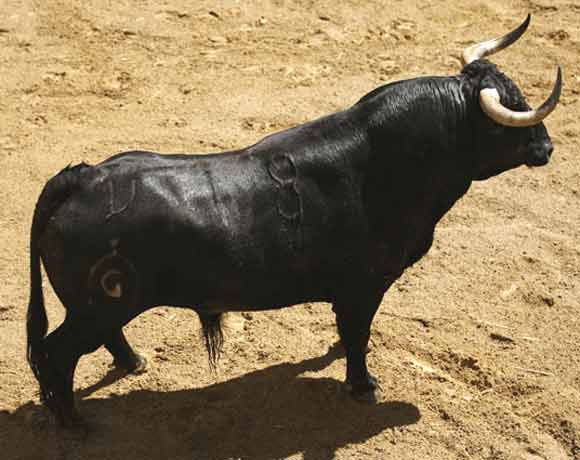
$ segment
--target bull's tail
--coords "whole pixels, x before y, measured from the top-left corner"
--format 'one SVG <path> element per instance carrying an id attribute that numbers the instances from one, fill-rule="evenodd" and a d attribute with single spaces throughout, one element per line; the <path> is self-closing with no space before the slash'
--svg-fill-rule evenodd
<path id="1" fill-rule="evenodd" d="M 43 232 L 49 219 L 54 213 L 81 184 L 81 171 L 89 166 L 83 163 L 74 167 L 67 167 L 47 182 L 38 200 L 34 213 L 30 237 L 30 296 L 28 305 L 26 326 L 27 330 L 27 358 L 30 366 L 41 387 L 41 399 L 45 402 L 49 399 L 48 390 L 44 383 L 43 370 L 46 359 L 43 349 L 43 341 L 48 329 L 48 322 L 44 302 L 42 285 L 41 262 L 39 243 L 39 239 Z"/>
<path id="2" fill-rule="evenodd" d="M 44 302 L 42 286 L 42 280 L 39 249 L 34 243 L 31 237 L 30 254 L 30 296 L 27 314 L 27 357 L 29 364 L 37 379 L 39 379 L 39 370 L 40 350 L 41 344 L 48 330 L 48 322 Z"/>
<path id="3" fill-rule="evenodd" d="M 222 317 L 221 313 L 214 314 L 198 313 L 202 326 L 202 330 L 205 343 L 208 354 L 210 368 L 214 371 L 217 367 L 217 363 L 223 347 L 224 340 L 221 321 Z"/>

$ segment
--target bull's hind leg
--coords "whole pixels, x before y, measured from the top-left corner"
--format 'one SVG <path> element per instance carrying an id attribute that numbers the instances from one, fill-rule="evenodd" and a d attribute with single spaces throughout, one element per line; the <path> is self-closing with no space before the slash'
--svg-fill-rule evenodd
<path id="1" fill-rule="evenodd" d="M 109 340 L 104 343 L 106 348 L 114 358 L 114 366 L 127 372 L 127 373 L 140 374 L 146 371 L 147 362 L 145 358 L 134 351 L 125 336 L 122 329 L 121 329 L 113 334 Z"/>
<path id="2" fill-rule="evenodd" d="M 81 421 L 74 404 L 73 385 L 74 374 L 79 358 L 88 351 L 87 347 L 79 337 L 82 332 L 76 328 L 72 321 L 66 320 L 45 338 L 38 353 L 34 358 L 35 368 L 41 391 L 41 400 L 54 415 L 61 426 L 71 427 Z"/>
<path id="3" fill-rule="evenodd" d="M 333 304 L 333 309 L 336 315 L 338 330 L 342 343 L 345 349 L 347 363 L 346 382 L 350 389 L 352 395 L 355 399 L 367 402 L 376 402 L 376 391 L 378 387 L 377 380 L 367 371 L 366 356 L 367 347 L 370 336 L 370 326 L 382 298 L 382 291 L 369 291 L 356 294 L 352 292 L 338 297 Z"/>
<path id="4" fill-rule="evenodd" d="M 42 401 L 55 416 L 60 425 L 67 427 L 85 427 L 75 407 L 73 391 L 73 382 L 74 374 L 78 361 L 82 355 L 91 353 L 104 344 L 111 332 L 120 330 L 123 324 L 105 315 L 97 317 L 92 315 L 88 317 L 68 315 L 64 322 L 44 339 L 37 353 L 32 358 L 34 368 L 40 385 Z"/>

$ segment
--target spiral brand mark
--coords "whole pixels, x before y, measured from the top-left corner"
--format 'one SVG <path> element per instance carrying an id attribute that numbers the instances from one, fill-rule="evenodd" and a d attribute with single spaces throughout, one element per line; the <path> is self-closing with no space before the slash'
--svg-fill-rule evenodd
<path id="1" fill-rule="evenodd" d="M 133 304 L 137 293 L 138 276 L 134 265 L 125 257 L 119 254 L 117 248 L 119 241 L 115 239 L 111 241 L 112 248 L 112 252 L 99 259 L 93 266 L 90 271 L 88 281 L 88 286 L 90 294 L 90 303 L 95 303 L 111 301 L 123 301 L 124 303 Z"/>

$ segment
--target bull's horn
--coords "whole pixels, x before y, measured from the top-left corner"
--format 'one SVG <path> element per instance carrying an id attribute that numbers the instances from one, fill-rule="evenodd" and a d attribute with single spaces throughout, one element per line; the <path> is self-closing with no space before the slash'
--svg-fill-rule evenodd
<path id="1" fill-rule="evenodd" d="M 557 79 L 553 91 L 546 101 L 537 109 L 523 112 L 518 112 L 507 108 L 501 104 L 499 94 L 497 90 L 493 88 L 486 88 L 480 91 L 480 104 L 484 112 L 492 119 L 499 124 L 512 127 L 526 127 L 538 124 L 554 110 L 559 100 L 562 86 L 562 75 L 561 68 L 558 66 Z"/>
<path id="2" fill-rule="evenodd" d="M 498 52 L 509 46 L 519 39 L 524 33 L 528 27 L 531 17 L 529 13 L 523 23 L 507 34 L 501 37 L 476 44 L 469 47 L 464 50 L 462 56 L 463 65 L 466 65 L 474 61 Z"/>

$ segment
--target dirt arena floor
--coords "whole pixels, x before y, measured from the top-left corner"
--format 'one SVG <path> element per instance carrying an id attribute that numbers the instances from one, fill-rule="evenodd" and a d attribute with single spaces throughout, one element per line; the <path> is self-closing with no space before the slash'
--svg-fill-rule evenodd
<path id="1" fill-rule="evenodd" d="M 335 1 L 288 0 L 232 1 L 141 0 L 137 1 L 1 0 L 0 15 L 0 455 L 1 459 L 170 459 L 174 460 L 281 459 L 410 459 L 545 460 L 580 459 L 580 5 L 575 0 Z M 160 307 L 141 316 L 126 327 L 128 338 L 150 361 L 146 374 L 123 377 L 110 370 L 111 358 L 103 349 L 81 359 L 75 380 L 80 411 L 96 426 L 85 441 L 58 431 L 39 406 L 37 385 L 25 361 L 24 317 L 28 298 L 28 238 L 33 207 L 45 181 L 65 165 L 84 160 L 94 164 L 117 152 L 136 148 L 170 152 L 210 152 L 246 146 L 268 134 L 347 107 L 382 83 L 416 76 L 458 74 L 460 50 L 477 40 L 497 36 L 518 24 L 529 11 L 533 16 L 531 29 L 518 44 L 492 59 L 519 84 L 533 106 L 543 101 L 552 87 L 558 63 L 563 67 L 565 80 L 561 104 L 546 123 L 555 144 L 554 160 L 546 168 L 516 170 L 474 185 L 438 226 L 433 250 L 395 284 L 385 298 L 373 325 L 369 365 L 382 384 L 382 401 L 374 407 L 353 403 L 341 388 L 346 363 L 330 346 L 337 341 L 333 315 L 328 304 L 307 304 L 286 310 L 227 316 L 225 353 L 216 375 L 210 372 L 194 312 Z M 44 279 L 51 328 L 61 323 L 64 310 Z"/>

